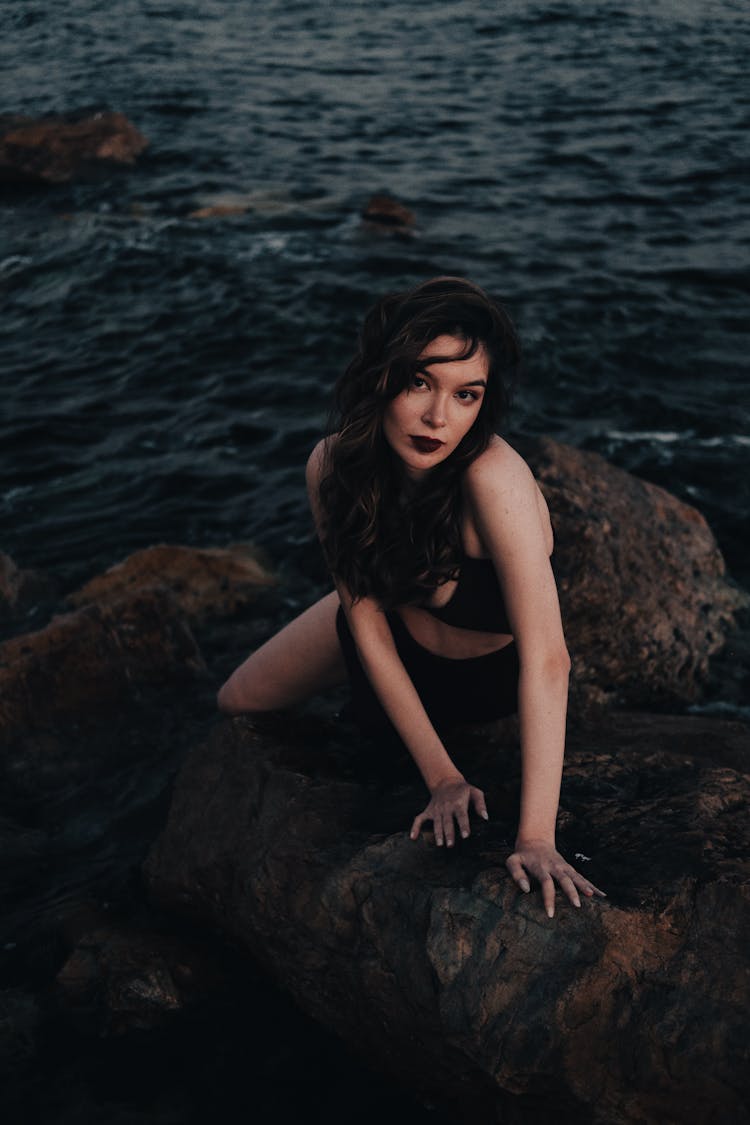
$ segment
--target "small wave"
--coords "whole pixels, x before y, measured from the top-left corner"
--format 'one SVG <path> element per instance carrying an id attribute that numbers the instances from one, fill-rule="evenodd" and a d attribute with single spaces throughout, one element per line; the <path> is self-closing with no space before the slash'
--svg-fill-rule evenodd
<path id="1" fill-rule="evenodd" d="M 19 255 L 12 255 L 0 262 L 0 276 L 11 275 L 19 269 L 31 264 L 32 260 L 31 258 Z"/>
<path id="2" fill-rule="evenodd" d="M 750 706 L 724 701 L 714 701 L 706 704 L 694 704 L 687 707 L 688 714 L 731 719 L 738 719 L 750 723 Z"/>
<path id="3" fill-rule="evenodd" d="M 0 502 L 7 504 L 11 504 L 19 499 L 29 495 L 34 489 L 33 485 L 19 485 L 11 488 L 0 494 Z"/>
<path id="4" fill-rule="evenodd" d="M 279 232 L 264 232 L 256 237 L 250 246 L 234 255 L 237 261 L 252 261 L 265 254 L 283 256 L 291 244 L 291 235 L 284 234 Z"/>
<path id="5" fill-rule="evenodd" d="M 688 436 L 688 434 L 675 431 L 633 431 L 607 430 L 604 435 L 615 440 L 626 441 L 655 441 L 665 443 L 672 443 Z"/>
<path id="6" fill-rule="evenodd" d="M 691 430 L 683 431 L 648 431 L 636 430 L 632 431 L 612 430 L 605 430 L 605 436 L 611 439 L 624 442 L 634 442 L 648 441 L 666 444 L 671 444 L 681 441 L 689 442 L 692 446 L 709 449 L 736 446 L 746 447 L 750 446 L 750 436 L 739 434 L 726 434 L 703 438 L 697 438 Z"/>

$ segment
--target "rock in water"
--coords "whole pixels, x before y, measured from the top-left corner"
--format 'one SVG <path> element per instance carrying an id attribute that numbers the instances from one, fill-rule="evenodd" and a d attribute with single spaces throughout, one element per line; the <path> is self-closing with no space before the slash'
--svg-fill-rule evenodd
<path id="1" fill-rule="evenodd" d="M 115 164 L 134 164 L 136 157 L 148 146 L 148 141 L 122 113 L 101 111 L 88 115 L 52 115 L 38 119 L 15 115 L 0 116 L 0 184 L 13 186 L 54 184 L 67 182 L 94 167 Z"/>
<path id="2" fill-rule="evenodd" d="M 265 729 L 242 718 L 222 725 L 188 758 L 178 780 L 167 827 L 144 866 L 155 903 L 211 927 L 265 963 L 310 1014 L 333 1029 L 386 1073 L 449 1108 L 460 1122 L 588 1122 L 594 1124 L 749 1121 L 750 965 L 747 942 L 750 913 L 749 731 L 740 723 L 695 718 L 622 714 L 572 736 L 559 820 L 561 850 L 610 893 L 608 900 L 584 900 L 581 910 L 559 901 L 555 919 L 546 919 L 539 894 L 520 895 L 503 867 L 513 841 L 518 802 L 518 755 L 465 731 L 449 747 L 473 782 L 485 789 L 491 817 L 453 850 L 408 840 L 407 829 L 426 798 L 410 763 L 383 766 L 383 748 L 332 742 L 310 723 Z"/>
<path id="3" fill-rule="evenodd" d="M 237 544 L 227 548 L 193 548 L 176 545 L 161 544 L 137 552 L 92 580 L 68 598 L 68 603 L 76 608 L 91 602 L 101 606 L 120 598 L 154 588 L 168 591 L 191 623 L 229 616 L 253 603 L 261 589 L 274 585 L 277 580 L 263 562 L 257 549 L 249 545 Z"/>
<path id="4" fill-rule="evenodd" d="M 367 223 L 393 231 L 404 231 L 414 229 L 416 218 L 413 212 L 399 201 L 385 194 L 375 194 L 368 201 L 362 212 L 362 217 Z"/>
<path id="5" fill-rule="evenodd" d="M 565 632 L 572 659 L 571 690 L 574 704 L 613 703 L 630 706 L 694 701 L 707 677 L 709 657 L 721 649 L 740 609 L 750 605 L 749 596 L 729 580 L 717 543 L 702 514 L 666 491 L 613 466 L 600 456 L 545 439 L 511 439 L 529 463 L 549 504 L 555 534 L 554 567 L 558 583 Z"/>
<path id="6" fill-rule="evenodd" d="M 12 639 L 0 645 L 0 751 L 33 733 L 74 727 L 85 719 L 110 714 L 114 708 L 134 702 L 142 688 L 154 686 L 183 686 L 206 671 L 202 656 L 176 602 L 164 591 L 149 590 L 104 606 L 87 605 L 77 611 L 55 617 L 44 629 Z"/>

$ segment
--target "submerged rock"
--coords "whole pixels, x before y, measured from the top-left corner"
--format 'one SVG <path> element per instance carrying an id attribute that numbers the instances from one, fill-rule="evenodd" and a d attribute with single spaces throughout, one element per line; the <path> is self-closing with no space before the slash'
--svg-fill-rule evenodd
<path id="1" fill-rule="evenodd" d="M 529 463 L 549 504 L 555 535 L 554 563 L 566 636 L 573 663 L 571 685 L 574 706 L 608 703 L 633 706 L 695 701 L 707 676 L 709 658 L 721 649 L 736 623 L 737 612 L 750 604 L 750 597 L 729 580 L 719 546 L 701 513 L 662 489 L 611 465 L 601 456 L 543 438 L 512 440 Z"/>
<path id="2" fill-rule="evenodd" d="M 147 140 L 122 113 L 103 111 L 85 115 L 52 115 L 37 119 L 16 115 L 0 116 L 0 185 L 50 184 L 67 182 L 94 167 L 115 164 L 131 165 L 148 144 Z"/>
<path id="3" fill-rule="evenodd" d="M 362 217 L 366 223 L 379 227 L 392 230 L 410 230 L 416 225 L 416 216 L 412 211 L 399 201 L 385 194 L 375 194 L 369 199 L 362 212 Z"/>
<path id="4" fill-rule="evenodd" d="M 748 1121 L 750 961 L 746 939 L 750 918 L 749 732 L 742 724 L 695 718 L 620 714 L 572 735 L 560 814 L 560 848 L 609 894 L 609 900 L 585 900 L 580 911 L 559 900 L 555 919 L 546 919 L 538 892 L 523 896 L 503 868 L 514 836 L 519 784 L 517 751 L 471 731 L 458 732 L 450 747 L 471 780 L 485 790 L 491 817 L 454 849 L 437 849 L 429 835 L 414 844 L 406 830 L 426 799 L 411 762 L 386 763 L 384 747 L 331 739 L 331 730 L 311 724 L 227 722 L 190 755 L 179 776 L 167 827 L 146 861 L 145 876 L 156 904 L 211 928 L 267 965 L 303 1007 L 389 1075 L 448 1107 L 459 1122 L 582 1121 L 593 1123 Z"/>

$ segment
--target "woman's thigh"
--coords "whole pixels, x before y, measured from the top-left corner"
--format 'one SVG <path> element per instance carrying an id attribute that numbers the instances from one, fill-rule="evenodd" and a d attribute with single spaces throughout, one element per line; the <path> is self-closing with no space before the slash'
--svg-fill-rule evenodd
<path id="1" fill-rule="evenodd" d="M 340 603 L 335 591 L 320 600 L 296 618 L 249 656 L 232 674 L 220 690 L 218 700 L 221 710 L 231 713 L 285 709 L 299 703 L 320 692 L 342 683 L 346 678 L 346 669 L 335 625 L 336 613 Z"/>

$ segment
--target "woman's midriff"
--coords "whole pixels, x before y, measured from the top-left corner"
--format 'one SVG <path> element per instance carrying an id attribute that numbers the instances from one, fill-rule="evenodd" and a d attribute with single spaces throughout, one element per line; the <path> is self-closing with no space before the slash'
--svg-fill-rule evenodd
<path id="1" fill-rule="evenodd" d="M 513 641 L 512 635 L 477 631 L 450 625 L 438 619 L 422 608 L 411 606 L 405 606 L 396 610 L 406 628 L 416 642 L 434 655 L 445 657 L 451 659 L 467 659 L 484 656 L 504 648 Z"/>

